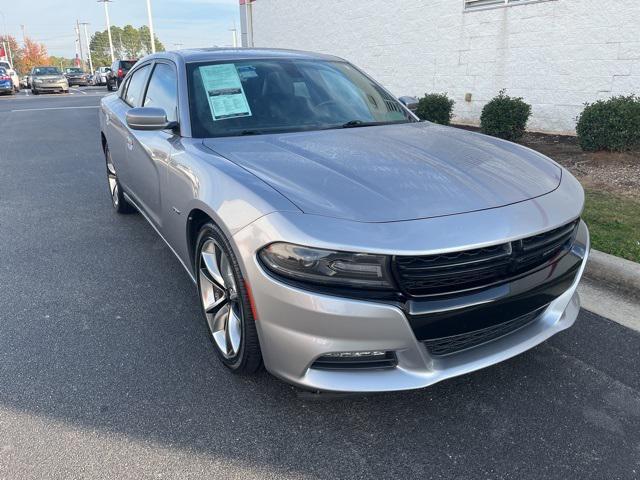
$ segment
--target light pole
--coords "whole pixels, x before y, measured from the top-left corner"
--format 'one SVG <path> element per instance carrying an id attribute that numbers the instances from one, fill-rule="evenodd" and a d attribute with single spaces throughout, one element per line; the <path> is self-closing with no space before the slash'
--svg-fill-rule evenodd
<path id="1" fill-rule="evenodd" d="M 5 52 L 6 57 L 10 64 L 13 66 L 13 61 L 10 43 L 9 41 L 9 37 L 6 25 L 6 17 L 4 13 L 5 12 L 0 11 L 0 15 L 2 16 L 3 20 L 3 32 L 4 40 L 6 41 Z"/>
<path id="2" fill-rule="evenodd" d="M 86 43 L 87 52 L 89 63 L 90 71 L 93 76 L 94 72 L 91 53 L 90 49 L 90 45 L 88 37 L 87 28 L 88 22 L 79 22 L 81 23 L 79 24 L 84 26 L 85 39 Z"/>
<path id="3" fill-rule="evenodd" d="M 97 0 L 99 4 L 100 3 L 104 4 L 105 13 L 107 28 L 109 43 L 110 49 L 110 53 L 112 64 L 115 60 L 113 45 L 112 38 L 110 27 L 110 22 L 108 10 L 108 3 L 112 0 Z"/>
<path id="4" fill-rule="evenodd" d="M 75 29 L 78 41 L 79 49 L 80 52 L 81 66 L 84 71 L 84 55 L 81 36 L 80 29 L 80 24 L 78 20 L 76 20 L 76 25 Z"/>
<path id="5" fill-rule="evenodd" d="M 232 32 L 232 42 L 233 48 L 237 48 L 238 46 L 237 35 L 237 31 L 235 22 L 234 20 L 233 28 L 229 30 Z"/>
<path id="6" fill-rule="evenodd" d="M 151 0 L 146 0 L 147 6 L 148 20 L 151 42 L 151 52 L 155 54 L 156 53 L 155 40 L 153 24 L 151 5 Z"/>

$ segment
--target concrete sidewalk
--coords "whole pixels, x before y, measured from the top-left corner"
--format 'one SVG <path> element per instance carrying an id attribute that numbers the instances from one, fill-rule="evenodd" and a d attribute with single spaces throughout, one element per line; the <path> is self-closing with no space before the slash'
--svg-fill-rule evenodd
<path id="1" fill-rule="evenodd" d="M 631 294 L 608 284 L 594 280 L 589 277 L 583 277 L 578 288 L 583 308 L 603 317 L 608 318 L 620 324 L 640 332 L 640 298 L 632 296 Z"/>
<path id="2" fill-rule="evenodd" d="M 640 264 L 617 257 L 595 250 L 591 250 L 589 259 L 585 273 L 578 290 L 580 294 L 583 308 L 640 332 Z"/>

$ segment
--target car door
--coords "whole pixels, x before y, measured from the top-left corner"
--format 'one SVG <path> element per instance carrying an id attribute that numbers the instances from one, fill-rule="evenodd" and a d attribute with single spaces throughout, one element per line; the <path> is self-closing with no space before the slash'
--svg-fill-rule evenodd
<path id="1" fill-rule="evenodd" d="M 128 143 L 128 167 L 132 185 L 134 189 L 135 199 L 144 210 L 150 220 L 159 230 L 163 229 L 163 214 L 162 187 L 166 180 L 166 169 L 171 156 L 172 142 L 176 136 L 175 131 L 169 129 L 162 131 L 150 131 L 130 130 L 131 139 Z M 166 113 L 168 122 L 177 122 L 177 75 L 175 65 L 167 61 L 157 61 L 149 69 L 150 76 L 139 106 L 162 108 Z M 133 72 L 128 89 L 132 88 L 141 69 L 137 69 Z"/>

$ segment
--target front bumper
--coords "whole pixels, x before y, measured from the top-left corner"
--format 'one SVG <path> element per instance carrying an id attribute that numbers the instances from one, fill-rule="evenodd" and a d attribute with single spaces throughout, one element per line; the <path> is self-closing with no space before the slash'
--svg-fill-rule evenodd
<path id="1" fill-rule="evenodd" d="M 587 262 L 589 244 L 587 226 L 582 223 L 580 229 L 581 240 L 575 242 L 570 252 L 564 255 L 577 264 L 568 287 L 550 302 L 541 312 L 537 318 L 523 327 L 490 342 L 446 356 L 432 356 L 422 342 L 416 338 L 416 329 L 404 308 L 383 303 L 334 297 L 302 290 L 285 284 L 273 278 L 262 269 L 257 260 L 251 270 L 250 284 L 259 313 L 258 328 L 266 368 L 274 375 L 301 387 L 316 390 L 346 392 L 367 392 L 392 391 L 422 388 L 443 380 L 471 372 L 508 359 L 533 347 L 573 324 L 581 307 L 576 289 Z M 394 368 L 363 370 L 329 370 L 312 368 L 313 363 L 321 356 L 334 352 L 375 351 L 394 351 L 398 362 Z"/>
<path id="2" fill-rule="evenodd" d="M 422 340 L 429 337 L 430 312 L 439 323 L 443 321 L 434 305 L 357 300 L 308 291 L 282 282 L 266 272 L 255 255 L 262 246 L 275 241 L 284 241 L 317 247 L 395 255 L 426 255 L 443 251 L 464 250 L 527 237 L 567 223 L 579 216 L 583 198 L 581 189 L 576 180 L 567 176 L 561 188 L 543 197 L 498 209 L 446 217 L 388 224 L 366 224 L 301 214 L 277 213 L 263 217 L 234 235 L 236 253 L 252 292 L 259 318 L 256 323 L 265 365 L 272 374 L 286 381 L 307 389 L 343 392 L 372 392 L 417 389 L 498 363 L 526 351 L 573 324 L 580 308 L 577 286 L 585 268 L 590 247 L 588 229 L 582 221 L 570 250 L 563 258 L 563 276 L 554 276 L 554 267 L 529 275 L 534 283 L 535 299 L 526 288 L 526 283 L 507 284 L 493 292 L 494 297 L 478 299 L 477 304 L 459 305 L 461 315 L 473 312 L 471 318 L 484 322 L 483 316 L 501 315 L 501 305 L 521 304 L 538 312 L 534 319 L 506 335 L 474 347 L 443 356 L 431 355 Z M 395 368 L 358 370 L 331 370 L 311 368 L 316 360 L 331 352 L 393 351 L 397 359 Z"/>
<path id="3" fill-rule="evenodd" d="M 32 85 L 39 91 L 63 91 L 68 90 L 69 86 L 68 82 L 60 82 L 56 83 L 37 83 Z"/>
<path id="4" fill-rule="evenodd" d="M 68 85 L 71 86 L 87 86 L 90 84 L 89 83 L 88 79 L 74 78 L 69 78 L 68 81 Z"/>

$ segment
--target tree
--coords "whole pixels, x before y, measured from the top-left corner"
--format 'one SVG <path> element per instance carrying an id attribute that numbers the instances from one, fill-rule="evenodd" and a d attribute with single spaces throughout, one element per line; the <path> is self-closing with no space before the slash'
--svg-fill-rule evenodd
<path id="1" fill-rule="evenodd" d="M 34 41 L 27 37 L 23 48 L 17 48 L 17 54 L 13 53 L 14 61 L 14 66 L 22 75 L 29 73 L 34 66 L 48 65 L 50 61 L 46 48 L 43 44 Z"/>
<path id="2" fill-rule="evenodd" d="M 148 26 L 144 25 L 139 28 L 140 35 L 142 42 L 142 48 L 146 54 L 150 54 L 151 52 L 150 32 Z M 156 51 L 161 52 L 165 51 L 165 47 L 154 33 Z"/>
<path id="3" fill-rule="evenodd" d="M 109 49 L 109 43 L 107 30 L 94 33 L 90 42 L 90 49 L 93 62 L 95 67 L 108 66 L 111 64 L 111 59 Z"/>
<path id="4" fill-rule="evenodd" d="M 75 60 L 76 59 L 70 58 L 60 57 L 54 56 L 50 56 L 49 61 L 50 65 L 58 67 L 62 69 L 70 67 L 76 67 Z"/>
<path id="5" fill-rule="evenodd" d="M 14 36 L 8 36 L 0 35 L 0 47 L 3 43 L 8 45 L 8 50 L 10 50 L 14 68 L 19 69 L 22 52 Z M 6 52 L 7 58 L 9 58 L 9 52 Z"/>
<path id="6" fill-rule="evenodd" d="M 114 54 L 116 58 L 140 58 L 151 53 L 150 36 L 148 26 L 142 26 L 138 28 L 131 25 L 126 25 L 122 28 L 117 26 L 111 26 L 111 33 L 113 42 Z M 106 30 L 99 32 L 95 32 L 92 37 L 90 43 L 90 49 L 93 61 L 95 66 L 109 66 L 111 61 L 108 32 Z M 157 51 L 165 51 L 164 46 L 156 36 L 155 41 Z"/>
<path id="7" fill-rule="evenodd" d="M 132 26 L 127 24 L 122 30 L 122 48 L 126 57 L 133 58 L 137 57 L 141 49 L 141 45 L 140 31 Z"/>

